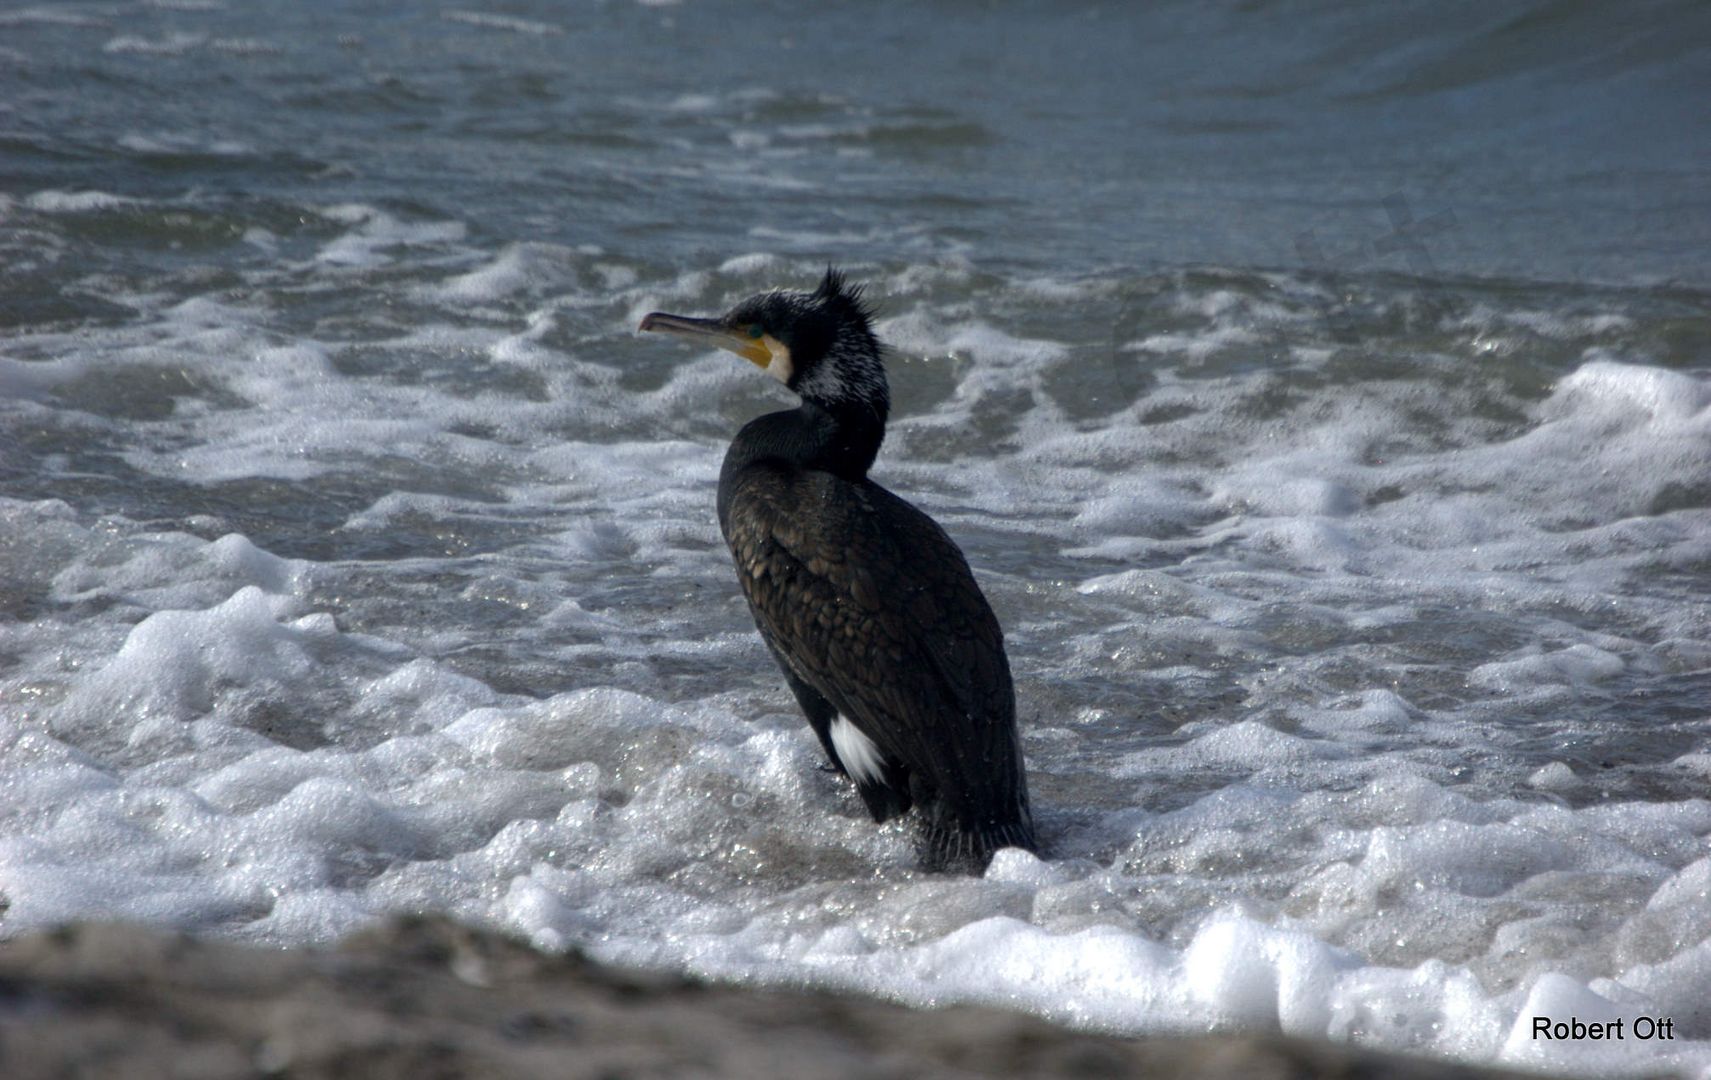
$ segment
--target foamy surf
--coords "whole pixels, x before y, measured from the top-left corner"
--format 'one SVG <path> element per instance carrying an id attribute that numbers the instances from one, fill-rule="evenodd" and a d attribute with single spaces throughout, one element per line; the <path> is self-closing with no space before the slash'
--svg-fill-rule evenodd
<path id="1" fill-rule="evenodd" d="M 394 912 L 438 910 L 555 948 L 739 981 L 833 986 L 918 1004 L 989 1001 L 1112 1032 L 1264 1029 L 1481 1061 L 1600 1075 L 1706 1068 L 1705 838 L 1704 598 L 1681 584 L 1711 550 L 1703 500 L 1711 419 L 1706 379 L 1647 362 L 1645 318 L 1448 316 L 1424 349 L 1396 349 L 1388 378 L 1355 378 L 1339 348 L 1277 367 L 1242 360 L 1258 343 L 1298 332 L 1310 315 L 1260 279 L 1225 278 L 1205 297 L 1187 280 L 982 287 L 969 315 L 950 274 L 889 314 L 901 413 L 879 469 L 960 535 L 1008 627 L 1046 859 L 1007 852 L 981 880 L 919 874 L 905 827 L 873 828 L 846 789 L 816 768 L 819 753 L 770 670 L 730 581 L 709 502 L 721 440 L 770 393 L 715 356 L 609 374 L 618 321 L 659 295 L 708 300 L 786 262 L 669 279 L 579 275 L 602 255 L 516 249 L 409 287 L 502 308 L 359 341 L 279 331 L 265 309 L 200 300 L 173 302 L 96 342 L 44 332 L 14 340 L 8 424 L 35 423 L 58 448 L 31 452 L 65 484 L 121 460 L 136 486 L 103 516 L 61 500 L 6 499 L 5 833 L 0 848 L 8 934 L 73 918 L 130 917 L 281 944 L 323 942 Z M 1139 368 L 1096 385 L 1069 381 L 1090 345 L 1003 327 L 1066 303 L 1133 303 L 1168 306 L 1199 345 L 1115 349 Z M 1532 1015 L 1672 1018 L 1676 1039 L 1593 1048 L 1531 1038 Z M 1458 342 L 1545 333 L 1584 352 L 1552 379 L 1457 358 Z M 524 383 L 506 372 L 507 322 L 551 311 Z M 566 292 L 542 297 L 519 288 L 518 258 L 556 262 Z M 388 227 L 388 251 L 460 243 L 461 229 Z M 339 214 L 357 251 L 384 218 L 352 208 Z M 385 272 L 383 262 L 321 261 L 331 274 Z"/>

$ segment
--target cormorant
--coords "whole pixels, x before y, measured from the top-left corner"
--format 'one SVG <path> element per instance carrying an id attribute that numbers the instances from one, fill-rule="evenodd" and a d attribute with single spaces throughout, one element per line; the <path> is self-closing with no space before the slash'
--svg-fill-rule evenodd
<path id="1" fill-rule="evenodd" d="M 998 847 L 1035 847 L 1011 678 L 1000 627 L 958 547 L 929 516 L 867 477 L 884 435 L 890 400 L 884 364 L 860 291 L 830 267 L 815 292 L 775 291 L 751 297 L 718 318 L 692 318 L 656 312 L 645 316 L 639 330 L 668 332 L 734 352 L 765 370 L 802 398 L 799 407 L 761 416 L 742 427 L 724 458 L 716 501 L 719 521 L 757 627 L 833 765 L 852 780 L 876 823 L 915 808 L 920 816 L 922 857 L 929 867 L 982 870 Z"/>

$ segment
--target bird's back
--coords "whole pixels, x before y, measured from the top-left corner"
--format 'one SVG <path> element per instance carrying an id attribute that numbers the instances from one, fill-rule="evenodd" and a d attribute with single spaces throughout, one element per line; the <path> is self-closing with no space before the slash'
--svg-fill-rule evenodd
<path id="1" fill-rule="evenodd" d="M 936 863 L 982 862 L 1000 845 L 1033 846 L 1033 832 L 1016 726 L 1014 692 L 1000 628 L 958 547 L 930 517 L 869 479 L 849 480 L 824 471 L 764 460 L 735 463 L 721 479 L 719 519 L 760 632 L 792 673 L 817 691 L 903 770 L 909 798 L 922 815 L 929 860 Z"/>

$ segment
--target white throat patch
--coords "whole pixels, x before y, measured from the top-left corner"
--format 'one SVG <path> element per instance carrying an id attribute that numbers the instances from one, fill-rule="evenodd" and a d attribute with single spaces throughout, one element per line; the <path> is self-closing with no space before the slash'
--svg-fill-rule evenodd
<path id="1" fill-rule="evenodd" d="M 829 732 L 831 741 L 840 761 L 849 775 L 860 784 L 874 784 L 882 781 L 884 761 L 880 751 L 873 741 L 840 714 L 830 725 Z"/>
<path id="2" fill-rule="evenodd" d="M 782 384 L 788 385 L 794 374 L 794 367 L 789 347 L 781 341 L 771 335 L 764 335 L 762 341 L 772 357 L 765 370 Z"/>

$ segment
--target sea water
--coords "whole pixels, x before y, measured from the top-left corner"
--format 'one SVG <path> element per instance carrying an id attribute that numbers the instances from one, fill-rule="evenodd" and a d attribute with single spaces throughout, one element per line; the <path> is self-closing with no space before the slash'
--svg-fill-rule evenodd
<path id="1" fill-rule="evenodd" d="M 1627 19 L 1551 2 L 1491 15 L 1478 8 L 1006 9 L 951 3 L 842 12 L 686 2 L 470 6 L 115 3 L 0 8 L 0 934 L 76 919 L 127 918 L 275 945 L 322 943 L 395 912 L 437 912 L 608 960 L 744 982 L 846 989 L 915 1004 L 992 1002 L 1093 1029 L 1138 1033 L 1258 1030 L 1567 1073 L 1711 1075 L 1711 369 L 1704 8 L 1659 4 Z M 1043 852 L 1002 852 L 982 878 L 921 873 L 906 822 L 876 828 L 821 755 L 750 623 L 712 514 L 719 456 L 742 422 L 791 399 L 739 360 L 633 334 L 647 310 L 711 313 L 769 286 L 810 287 L 833 260 L 868 285 L 891 356 L 894 419 L 874 477 L 932 513 L 962 545 L 1005 627 Z M 1625 1024 L 1621 1040 L 1536 1038 L 1537 1019 Z"/>

